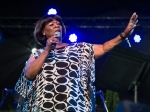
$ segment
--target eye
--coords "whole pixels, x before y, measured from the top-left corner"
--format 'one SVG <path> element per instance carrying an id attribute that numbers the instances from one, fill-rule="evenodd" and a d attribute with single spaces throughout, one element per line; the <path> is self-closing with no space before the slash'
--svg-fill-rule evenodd
<path id="1" fill-rule="evenodd" d="M 57 22 L 57 25 L 61 25 L 60 22 Z"/>
<path id="2" fill-rule="evenodd" d="M 53 26 L 54 24 L 55 23 L 50 23 L 49 26 Z"/>

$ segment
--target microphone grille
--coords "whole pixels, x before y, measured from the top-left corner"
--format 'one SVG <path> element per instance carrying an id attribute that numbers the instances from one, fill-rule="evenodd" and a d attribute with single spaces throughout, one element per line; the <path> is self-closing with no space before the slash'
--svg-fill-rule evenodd
<path id="1" fill-rule="evenodd" d="M 60 37 L 61 36 L 60 32 L 56 31 L 54 34 L 55 36 Z"/>

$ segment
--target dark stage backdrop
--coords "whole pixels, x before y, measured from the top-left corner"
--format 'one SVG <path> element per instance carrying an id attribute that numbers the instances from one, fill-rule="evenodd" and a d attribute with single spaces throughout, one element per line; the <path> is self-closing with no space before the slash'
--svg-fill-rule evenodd
<path id="1" fill-rule="evenodd" d="M 149 17 L 150 4 L 148 0 L 143 1 L 141 0 L 112 0 L 43 0 L 45 1 L 37 0 L 18 0 L 14 1 L 10 0 L 1 0 L 0 6 L 0 64 L 0 99 L 2 101 L 4 88 L 13 88 L 19 77 L 24 66 L 24 65 L 31 53 L 31 49 L 36 46 L 37 46 L 33 38 L 32 31 L 33 33 L 34 28 L 18 28 L 4 27 L 2 26 L 3 20 L 1 18 L 8 17 L 13 17 L 11 18 L 20 17 L 41 17 L 47 13 L 48 9 L 52 7 L 58 9 L 58 14 L 64 17 L 81 17 L 79 18 L 86 17 L 127 17 L 129 18 L 133 12 L 137 12 L 140 17 Z M 77 34 L 79 42 L 86 42 L 96 44 L 101 44 L 108 40 L 113 38 L 122 32 L 125 28 L 76 28 L 75 25 L 69 25 L 72 26 L 67 28 L 67 33 L 64 42 L 68 42 L 68 37 L 71 32 Z M 129 49 L 133 49 L 139 52 L 150 54 L 150 36 L 149 38 L 150 32 L 148 27 L 138 30 L 144 33 L 141 43 L 138 44 L 133 42 L 133 34 L 129 39 L 131 43 L 132 47 Z M 97 75 L 109 54 L 108 52 L 107 54 L 96 61 L 96 75 Z M 149 25 L 149 18 L 147 22 L 145 19 L 145 25 L 143 24 L 139 21 L 138 26 L 144 27 Z M 125 40 L 123 43 L 119 45 L 128 48 L 128 45 Z M 118 25 L 117 21 L 114 21 L 112 25 Z M 11 27 L 11 23 L 8 19 L 8 23 Z M 37 21 L 29 21 L 34 23 Z M 124 26 L 128 23 L 120 25 Z M 96 87 L 98 90 L 99 88 L 97 85 Z M 92 25 L 98 25 L 90 23 Z"/>

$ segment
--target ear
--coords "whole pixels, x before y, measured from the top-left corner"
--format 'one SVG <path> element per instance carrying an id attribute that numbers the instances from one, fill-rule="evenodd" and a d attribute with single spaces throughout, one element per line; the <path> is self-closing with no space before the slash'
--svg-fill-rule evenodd
<path id="1" fill-rule="evenodd" d="M 45 33 L 42 34 L 45 36 Z"/>
<path id="2" fill-rule="evenodd" d="M 43 30 L 42 32 L 45 37 L 45 31 Z"/>
<path id="3" fill-rule="evenodd" d="M 46 36 L 43 30 L 42 34 L 43 34 L 42 38 L 39 39 L 41 40 L 45 40 Z"/>

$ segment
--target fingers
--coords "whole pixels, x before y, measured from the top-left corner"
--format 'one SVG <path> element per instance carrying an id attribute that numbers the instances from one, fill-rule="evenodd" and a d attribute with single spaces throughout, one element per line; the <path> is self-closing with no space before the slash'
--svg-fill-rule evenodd
<path id="1" fill-rule="evenodd" d="M 136 20 L 136 22 L 130 27 L 133 29 L 137 26 L 138 20 Z"/>
<path id="2" fill-rule="evenodd" d="M 130 25 L 133 26 L 137 23 L 137 21 L 138 15 L 135 13 L 134 12 L 130 19 Z"/>
<path id="3" fill-rule="evenodd" d="M 47 40 L 49 43 L 57 43 L 58 42 L 58 38 L 55 36 L 53 36 Z"/>
<path id="4" fill-rule="evenodd" d="M 138 16 L 139 15 L 136 15 L 135 20 L 137 20 Z"/>
<path id="5" fill-rule="evenodd" d="M 132 18 L 132 22 L 135 23 L 137 21 L 138 15 L 136 15 Z"/>
<path id="6" fill-rule="evenodd" d="M 136 12 L 134 12 L 131 17 L 130 20 L 133 20 L 136 16 Z"/>
<path id="7" fill-rule="evenodd" d="M 126 28 L 124 32 L 125 32 L 126 36 L 128 36 L 132 34 L 134 28 L 137 26 L 138 20 L 137 21 L 138 15 L 135 13 L 133 13 Z"/>
<path id="8" fill-rule="evenodd" d="M 135 25 L 137 25 L 138 21 L 139 20 L 136 20 Z"/>

